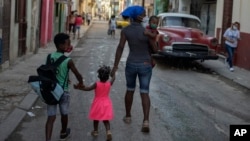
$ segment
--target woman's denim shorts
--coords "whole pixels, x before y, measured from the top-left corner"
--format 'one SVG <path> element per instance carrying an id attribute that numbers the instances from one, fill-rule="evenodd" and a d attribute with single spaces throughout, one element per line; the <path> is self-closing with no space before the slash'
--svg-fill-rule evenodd
<path id="1" fill-rule="evenodd" d="M 151 63 L 146 62 L 144 63 L 126 63 L 125 73 L 126 79 L 127 91 L 134 91 L 136 86 L 136 79 L 138 75 L 140 87 L 140 93 L 149 93 L 149 87 L 152 74 L 152 67 Z"/>

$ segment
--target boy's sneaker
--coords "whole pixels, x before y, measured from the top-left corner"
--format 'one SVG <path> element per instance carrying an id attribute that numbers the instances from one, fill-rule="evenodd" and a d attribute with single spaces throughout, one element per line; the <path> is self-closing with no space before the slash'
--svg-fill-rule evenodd
<path id="1" fill-rule="evenodd" d="M 70 128 L 67 128 L 66 131 L 66 133 L 61 133 L 60 136 L 60 140 L 63 141 L 70 137 Z"/>

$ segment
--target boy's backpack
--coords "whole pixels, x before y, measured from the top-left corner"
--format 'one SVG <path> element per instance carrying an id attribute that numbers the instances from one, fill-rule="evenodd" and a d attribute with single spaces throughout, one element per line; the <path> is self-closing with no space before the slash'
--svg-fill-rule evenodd
<path id="1" fill-rule="evenodd" d="M 57 80 L 56 76 L 58 72 L 58 67 L 67 57 L 63 55 L 60 57 L 54 62 L 52 62 L 51 55 L 50 53 L 47 58 L 46 64 L 44 64 L 37 68 L 37 70 L 38 76 L 30 76 L 28 82 L 29 83 L 30 83 L 32 88 L 42 99 L 45 103 L 50 105 L 54 105 L 59 103 L 60 99 L 64 92 L 63 88 L 64 87 L 66 82 L 67 76 L 65 78 L 64 82 L 63 87 L 58 84 L 58 80 Z"/>

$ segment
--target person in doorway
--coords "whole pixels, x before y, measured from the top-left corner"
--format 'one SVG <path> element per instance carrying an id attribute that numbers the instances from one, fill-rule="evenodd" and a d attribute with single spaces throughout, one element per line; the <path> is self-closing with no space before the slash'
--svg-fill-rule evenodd
<path id="1" fill-rule="evenodd" d="M 77 39 L 80 39 L 80 33 L 81 27 L 83 23 L 83 21 L 81 15 L 77 15 L 76 19 L 75 20 L 75 30 L 77 31 L 75 31 L 77 34 Z M 75 36 L 74 37 L 75 39 Z"/>
<path id="2" fill-rule="evenodd" d="M 113 111 L 112 102 L 109 96 L 110 90 L 113 83 L 115 79 L 115 77 L 111 77 L 113 78 L 109 81 L 108 82 L 110 73 L 111 70 L 110 67 L 104 65 L 99 68 L 97 72 L 98 72 L 98 77 L 101 80 L 88 87 L 80 86 L 79 88 L 76 84 L 74 87 L 74 88 L 86 91 L 95 90 L 95 96 L 90 109 L 89 118 L 94 121 L 93 122 L 94 130 L 91 132 L 92 136 L 97 136 L 98 134 L 98 127 L 99 121 L 103 121 L 104 124 L 106 129 L 107 141 L 113 140 L 112 139 L 112 137 L 110 129 L 110 123 L 109 121 L 113 119 Z"/>
<path id="3" fill-rule="evenodd" d="M 78 81 L 77 87 L 83 87 L 83 80 L 82 76 L 78 71 L 74 64 L 73 60 L 69 57 L 66 59 L 59 65 L 58 70 L 57 76 L 56 76 L 58 80 L 60 85 L 62 86 L 64 90 L 64 94 L 60 100 L 58 105 L 47 105 L 47 112 L 48 118 L 47 116 L 45 135 L 46 133 L 46 141 L 51 141 L 52 132 L 53 128 L 53 125 L 55 121 L 57 112 L 57 106 L 59 106 L 61 117 L 61 126 L 62 128 L 60 132 L 60 140 L 64 140 L 68 138 L 70 135 L 70 128 L 68 128 L 68 119 L 69 107 L 70 99 L 69 88 L 68 83 L 65 84 L 64 82 L 68 82 L 68 75 L 70 69 L 76 77 Z M 57 49 L 57 51 L 51 54 L 51 58 L 54 62 L 63 55 L 66 50 L 71 46 L 70 43 L 70 38 L 68 34 L 62 33 L 58 33 L 54 38 L 54 43 Z"/>
<path id="4" fill-rule="evenodd" d="M 232 23 L 231 27 L 228 28 L 225 32 L 223 36 L 225 40 L 225 47 L 228 55 L 226 61 L 225 59 L 225 64 L 226 62 L 229 66 L 229 70 L 232 72 L 233 70 L 234 72 L 233 63 L 234 52 L 238 45 L 238 40 L 240 40 L 240 35 L 239 26 L 240 26 L 239 22 L 235 22 L 233 23 Z"/>
<path id="5" fill-rule="evenodd" d="M 109 29 L 111 32 L 111 37 L 115 38 L 116 22 L 116 20 L 115 15 L 112 15 L 109 21 Z"/>
<path id="6" fill-rule="evenodd" d="M 131 24 L 121 30 L 120 40 L 116 50 L 114 65 L 111 72 L 111 76 L 113 76 L 117 70 L 126 42 L 128 42 L 129 50 L 129 54 L 127 58 L 126 64 L 125 71 L 126 82 L 127 88 L 125 96 L 125 104 L 126 114 L 122 121 L 128 124 L 131 122 L 131 109 L 133 100 L 133 96 L 135 91 L 137 77 L 139 78 L 140 88 L 140 93 L 142 102 L 143 112 L 144 117 L 143 118 L 142 126 L 141 131 L 146 133 L 150 131 L 149 124 L 150 101 L 149 92 L 149 87 L 152 73 L 151 56 L 149 51 L 149 47 L 152 47 L 152 50 L 156 51 L 156 45 L 153 39 L 146 35 L 145 34 L 145 29 L 141 23 L 145 15 L 145 9 L 141 6 L 130 6 L 120 14 L 124 17 L 129 17 L 131 20 Z"/>

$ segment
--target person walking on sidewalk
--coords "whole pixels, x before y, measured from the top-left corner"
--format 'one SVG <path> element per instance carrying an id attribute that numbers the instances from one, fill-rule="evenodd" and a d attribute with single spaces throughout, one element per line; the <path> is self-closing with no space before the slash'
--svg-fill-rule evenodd
<path id="1" fill-rule="evenodd" d="M 68 28 L 69 32 L 69 36 L 70 35 L 72 31 L 74 37 L 75 35 L 75 22 L 76 16 L 74 11 L 73 10 L 69 16 L 68 17 L 69 28 L 68 26 L 69 30 Z"/>
<path id="2" fill-rule="evenodd" d="M 142 103 L 144 117 L 142 126 L 141 131 L 144 132 L 149 132 L 149 118 L 150 106 L 149 87 L 152 73 L 151 56 L 149 49 L 150 46 L 156 53 L 156 45 L 153 39 L 146 35 L 145 34 L 145 28 L 141 24 L 145 15 L 145 9 L 141 6 L 130 6 L 122 12 L 122 16 L 131 18 L 132 20 L 130 25 L 122 29 L 121 34 L 120 40 L 116 50 L 115 60 L 113 68 L 111 74 L 112 77 L 117 70 L 125 45 L 126 41 L 128 41 L 129 48 L 130 48 L 126 63 L 125 72 L 126 82 L 127 88 L 125 96 L 125 104 L 126 114 L 123 120 L 126 124 L 131 122 L 131 109 L 133 100 L 133 96 L 135 91 L 137 77 L 139 78 L 140 88 L 140 92 Z"/>
<path id="3" fill-rule="evenodd" d="M 77 39 L 80 39 L 80 35 L 81 25 L 83 24 L 83 20 L 81 16 L 82 15 L 77 15 L 76 19 L 75 20 L 75 27 L 76 31 L 75 31 L 77 34 Z M 75 36 L 74 37 L 75 39 Z"/>
<path id="4" fill-rule="evenodd" d="M 233 60 L 234 52 L 237 47 L 238 43 L 238 40 L 240 40 L 239 24 L 238 22 L 234 22 L 225 32 L 223 36 L 225 40 L 225 47 L 228 55 L 226 61 L 226 63 L 228 63 L 230 68 L 229 69 L 230 71 L 234 71 L 233 64 Z"/>
<path id="5" fill-rule="evenodd" d="M 88 27 L 91 21 L 92 17 L 90 13 L 87 13 L 87 23 Z"/>
<path id="6" fill-rule="evenodd" d="M 63 86 L 64 92 L 63 96 L 60 100 L 58 105 L 47 105 L 47 115 L 48 115 L 46 123 L 46 134 L 46 141 L 50 141 L 51 139 L 54 121 L 55 121 L 57 112 L 57 106 L 59 106 L 61 117 L 61 126 L 62 128 L 60 132 L 60 139 L 63 140 L 69 137 L 70 133 L 70 128 L 68 128 L 68 119 L 69 107 L 70 99 L 69 88 L 68 83 L 63 84 L 65 83 L 63 82 L 69 82 L 68 75 L 70 69 L 76 77 L 78 81 L 77 87 L 78 86 L 83 86 L 83 80 L 82 76 L 78 71 L 74 64 L 73 60 L 69 57 L 63 61 L 58 67 L 58 72 L 56 76 L 58 80 L 60 85 Z M 67 49 L 71 46 L 70 43 L 70 37 L 68 34 L 62 33 L 58 33 L 54 38 L 54 43 L 56 47 L 57 51 L 53 53 L 51 53 L 51 60 L 55 61 L 62 56 Z"/>
<path id="7" fill-rule="evenodd" d="M 115 77 L 111 77 L 113 78 L 109 81 L 108 81 L 111 70 L 110 67 L 106 66 L 103 66 L 98 69 L 98 76 L 100 80 L 101 81 L 98 81 L 92 85 L 88 87 L 74 85 L 74 88 L 86 91 L 95 90 L 95 96 L 90 109 L 89 118 L 94 121 L 93 122 L 94 129 L 91 133 L 92 136 L 97 136 L 98 134 L 98 127 L 99 121 L 103 121 L 104 124 L 106 129 L 107 141 L 113 140 L 112 139 L 112 137 L 110 129 L 110 123 L 109 121 L 113 119 L 113 111 L 112 102 L 109 96 L 110 90 L 113 83 L 115 79 Z"/>

